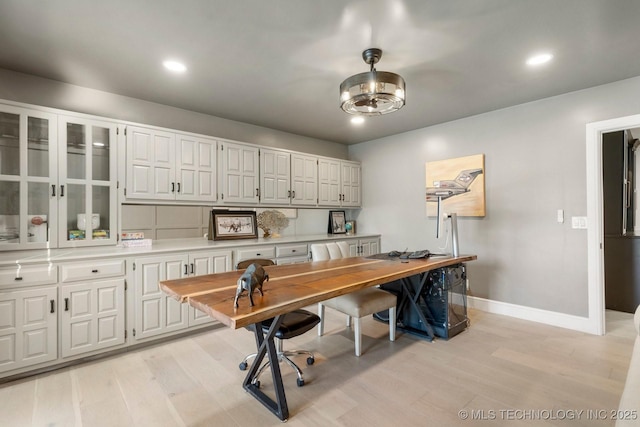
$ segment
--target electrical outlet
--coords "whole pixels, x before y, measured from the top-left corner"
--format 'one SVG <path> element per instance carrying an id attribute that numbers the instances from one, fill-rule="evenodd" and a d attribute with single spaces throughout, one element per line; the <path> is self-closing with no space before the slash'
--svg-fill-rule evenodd
<path id="1" fill-rule="evenodd" d="M 587 229 L 587 217 L 572 217 L 572 228 L 575 229 Z"/>

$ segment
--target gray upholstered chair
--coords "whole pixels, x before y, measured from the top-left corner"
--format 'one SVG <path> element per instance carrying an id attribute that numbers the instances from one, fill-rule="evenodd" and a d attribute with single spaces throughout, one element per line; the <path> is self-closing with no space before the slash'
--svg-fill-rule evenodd
<path id="1" fill-rule="evenodd" d="M 376 287 L 371 287 L 327 300 L 318 304 L 318 313 L 320 320 L 318 327 L 318 335 L 322 336 L 324 332 L 325 307 L 329 307 L 347 315 L 347 327 L 349 327 L 353 318 L 354 325 L 355 351 L 356 356 L 361 356 L 361 318 L 383 310 L 389 310 L 389 341 L 395 341 L 396 313 L 397 296 Z M 343 242 L 335 242 L 312 244 L 311 249 L 312 260 L 317 261 L 350 257 L 348 243 Z"/>
<path id="2" fill-rule="evenodd" d="M 285 362 L 293 368 L 297 375 L 297 386 L 304 386 L 304 379 L 301 369 L 289 357 L 300 355 L 307 355 L 306 361 L 307 365 L 313 364 L 315 360 L 313 353 L 307 350 L 283 350 L 283 340 L 298 336 L 314 328 L 320 321 L 319 316 L 307 310 L 299 309 L 285 314 L 276 335 L 276 347 L 278 358 L 278 362 Z M 245 269 L 254 262 L 262 266 L 274 265 L 274 262 L 268 259 L 250 259 L 238 263 L 237 270 Z M 268 367 L 271 361 L 266 361 L 256 373 L 253 379 L 253 383 L 259 386 L 259 377 Z M 250 359 L 256 357 L 257 353 L 252 353 L 244 358 L 238 367 L 242 370 L 246 370 Z M 262 323 L 263 333 L 267 333 L 274 318 L 266 320 Z M 246 329 L 254 330 L 255 325 L 250 325 Z"/>

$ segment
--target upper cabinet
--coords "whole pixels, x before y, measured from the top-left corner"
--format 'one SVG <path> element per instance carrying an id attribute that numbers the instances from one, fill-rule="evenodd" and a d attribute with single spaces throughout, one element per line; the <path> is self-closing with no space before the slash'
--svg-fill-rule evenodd
<path id="1" fill-rule="evenodd" d="M 56 230 L 57 214 L 57 196 L 56 192 L 58 180 L 57 171 L 57 123 L 55 115 L 4 105 L 0 109 L 0 250 L 29 249 L 55 247 L 57 234 L 50 232 Z"/>
<path id="2" fill-rule="evenodd" d="M 318 205 L 325 206 L 358 207 L 361 205 L 361 168 L 360 163 L 326 158 L 320 158 L 318 164 Z"/>
<path id="3" fill-rule="evenodd" d="M 163 131 L 150 128 L 128 126 L 126 130 L 126 188 L 125 195 L 127 199 L 156 200 L 160 201 L 175 200 L 181 201 L 212 202 L 216 201 L 216 164 L 217 142 L 213 139 Z"/>
<path id="4" fill-rule="evenodd" d="M 82 118 L 56 115 L 9 106 L 0 106 L 0 204 L 0 250 L 30 249 L 109 244 L 115 243 L 117 224 L 117 189 L 115 153 L 117 125 L 112 122 L 89 120 Z"/>
<path id="5" fill-rule="evenodd" d="M 73 117 L 59 116 L 58 126 L 59 134 L 59 173 L 58 188 L 55 195 L 58 201 L 59 224 L 58 245 L 62 247 L 110 244 L 115 244 L 117 235 L 117 184 L 116 141 L 118 129 L 116 123 Z"/>
<path id="6" fill-rule="evenodd" d="M 317 157 L 277 150 L 260 149 L 260 204 L 268 205 L 316 206 L 317 202 Z"/>
<path id="7" fill-rule="evenodd" d="M 232 204 L 236 203 L 249 204 L 258 204 L 259 200 L 260 187 L 259 182 L 259 149 L 254 146 L 225 142 L 220 142 L 221 183 L 220 194 L 220 201 L 225 204 Z"/>

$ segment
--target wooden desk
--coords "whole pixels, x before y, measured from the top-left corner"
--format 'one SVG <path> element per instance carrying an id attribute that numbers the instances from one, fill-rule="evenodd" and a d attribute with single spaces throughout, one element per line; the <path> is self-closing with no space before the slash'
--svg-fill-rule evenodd
<path id="1" fill-rule="evenodd" d="M 464 255 L 457 257 L 437 257 L 419 260 L 375 259 L 357 257 L 307 263 L 264 267 L 271 278 L 263 286 L 264 296 L 254 293 L 254 306 L 250 308 L 247 296 L 240 298 L 238 309 L 233 306 L 237 281 L 243 271 L 235 271 L 160 282 L 160 289 L 179 301 L 186 302 L 232 328 L 237 329 L 254 324 L 258 354 L 243 383 L 244 388 L 282 420 L 288 419 L 288 410 L 278 362 L 270 364 L 276 395 L 275 400 L 265 394 L 251 382 L 265 355 L 269 354 L 269 360 L 277 361 L 274 336 L 284 314 L 337 296 L 444 267 L 475 260 L 476 255 Z M 274 318 L 268 333 L 262 334 L 262 321 Z"/>

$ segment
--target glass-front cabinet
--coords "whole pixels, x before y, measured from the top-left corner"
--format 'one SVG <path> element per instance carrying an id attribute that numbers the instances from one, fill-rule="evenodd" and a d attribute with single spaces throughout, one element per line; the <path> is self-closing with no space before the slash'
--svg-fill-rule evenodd
<path id="1" fill-rule="evenodd" d="M 0 105 L 0 251 L 92 245 L 115 244 L 117 236 L 117 194 L 116 149 L 117 123 L 54 114 L 10 105 Z"/>
<path id="2" fill-rule="evenodd" d="M 0 250 L 30 249 L 56 247 L 56 236 L 53 232 L 57 219 L 57 203 L 55 195 L 57 180 L 57 152 L 56 115 L 10 106 L 0 106 Z"/>
<path id="3" fill-rule="evenodd" d="M 59 247 L 108 244 L 115 244 L 117 235 L 117 192 L 116 145 L 117 123 L 61 116 L 58 121 L 59 141 L 59 185 L 58 198 L 59 226 L 58 243 Z"/>

